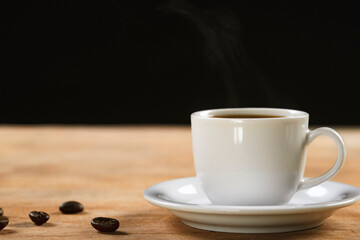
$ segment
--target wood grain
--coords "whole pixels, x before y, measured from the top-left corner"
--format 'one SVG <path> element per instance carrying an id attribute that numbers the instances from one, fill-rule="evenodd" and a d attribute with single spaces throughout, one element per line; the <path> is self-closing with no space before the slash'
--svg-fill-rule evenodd
<path id="1" fill-rule="evenodd" d="M 200 230 L 188 227 L 183 224 L 167 210 L 161 209 L 146 202 L 143 197 L 143 191 L 149 186 L 165 180 L 195 175 L 192 159 L 191 144 L 191 134 L 189 126 L 122 126 L 100 127 L 78 126 L 67 127 L 63 126 L 0 126 L 0 206 L 10 221 L 9 225 L 0 232 L 0 239 L 26 239 L 30 238 L 61 239 L 217 239 L 360 239 L 360 207 L 359 203 L 337 211 L 332 217 L 328 218 L 323 226 L 314 229 L 298 232 L 275 234 L 227 234 Z M 347 160 L 344 167 L 334 180 L 360 187 L 360 128 L 337 128 L 347 144 Z M 335 160 L 336 156 L 335 144 L 327 137 L 321 137 L 313 142 L 308 152 L 307 176 L 316 176 L 327 170 Z M 120 221 L 120 229 L 112 234 L 101 234 L 91 227 L 90 220 L 98 216 L 114 217 Z M 86 207 L 83 213 L 72 215 L 62 215 L 58 208 L 61 203 L 68 200 L 78 200 Z M 28 213 L 34 210 L 40 210 L 50 213 L 50 221 L 42 226 L 35 226 L 28 217 Z"/>

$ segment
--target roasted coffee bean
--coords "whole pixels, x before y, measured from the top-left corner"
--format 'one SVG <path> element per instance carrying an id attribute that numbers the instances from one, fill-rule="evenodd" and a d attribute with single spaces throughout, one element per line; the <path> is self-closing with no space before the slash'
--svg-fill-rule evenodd
<path id="1" fill-rule="evenodd" d="M 81 212 L 84 208 L 82 204 L 76 201 L 69 201 L 62 203 L 59 208 L 62 213 L 67 214 L 73 214 Z"/>
<path id="2" fill-rule="evenodd" d="M 37 225 L 41 225 L 45 223 L 49 220 L 50 216 L 46 212 L 38 211 L 33 211 L 29 213 L 29 216 L 32 221 Z"/>
<path id="3" fill-rule="evenodd" d="M 0 216 L 4 215 L 3 214 L 3 210 L 4 209 L 0 208 Z"/>
<path id="4" fill-rule="evenodd" d="M 1 230 L 7 226 L 9 222 L 9 219 L 8 218 L 4 216 L 0 216 L 0 230 Z"/>
<path id="5" fill-rule="evenodd" d="M 93 219 L 92 218 L 91 224 L 94 228 L 101 232 L 112 232 L 116 231 L 119 227 L 120 224 L 118 220 L 111 218 L 101 217 L 97 217 Z"/>

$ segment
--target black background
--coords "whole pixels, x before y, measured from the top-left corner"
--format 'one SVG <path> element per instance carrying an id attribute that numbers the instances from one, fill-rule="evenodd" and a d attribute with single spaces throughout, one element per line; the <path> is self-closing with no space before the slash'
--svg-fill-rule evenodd
<path id="1" fill-rule="evenodd" d="M 360 54 L 360 1 L 187 1 L 181 0 L 159 1 L 98 1 L 13 1 L 0 4 L 2 21 L 0 102 L 1 106 L 0 123 L 52 123 L 107 124 L 130 123 L 189 123 L 189 113 L 198 110 L 225 107 L 275 107 L 301 109 L 311 114 L 311 124 L 360 124 L 359 101 Z"/>

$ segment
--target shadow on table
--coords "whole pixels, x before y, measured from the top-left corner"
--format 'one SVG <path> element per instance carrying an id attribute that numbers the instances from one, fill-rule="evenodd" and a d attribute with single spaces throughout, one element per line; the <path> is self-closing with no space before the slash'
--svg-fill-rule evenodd
<path id="1" fill-rule="evenodd" d="M 49 213 L 51 216 L 54 215 L 75 215 L 73 214 L 65 214 L 60 211 L 57 211 Z M 84 210 L 84 211 L 77 213 L 74 214 L 78 215 L 88 215 L 89 213 L 89 212 Z"/>
<path id="2" fill-rule="evenodd" d="M 16 223 L 12 224 L 13 227 L 20 228 L 24 228 L 41 227 L 52 227 L 56 226 L 56 224 L 49 222 L 46 223 L 40 226 L 35 225 L 33 222 L 18 222 L 20 223 Z"/>
<path id="3" fill-rule="evenodd" d="M 323 230 L 324 225 L 314 228 L 306 230 L 290 232 L 282 233 L 274 233 L 258 234 L 236 233 L 227 233 L 215 232 L 198 229 L 193 228 L 188 226 L 184 224 L 180 221 L 172 221 L 168 224 L 171 224 L 173 228 L 178 230 L 179 234 L 185 236 L 185 238 L 198 239 L 227 240 L 235 239 L 250 240 L 279 240 L 284 239 L 288 240 L 307 239 L 314 239 L 322 235 L 324 231 Z"/>
<path id="4" fill-rule="evenodd" d="M 10 229 L 4 229 L 0 231 L 0 236 L 5 235 L 14 234 L 12 233 L 17 233 L 17 231 Z"/>
<path id="5" fill-rule="evenodd" d="M 185 239 L 199 239 L 230 240 L 234 239 L 249 240 L 280 240 L 284 239 L 289 240 L 317 239 L 343 239 L 339 236 L 345 232 L 340 233 L 344 229 L 341 220 L 334 218 L 326 219 L 324 223 L 317 227 L 305 230 L 295 231 L 291 232 L 277 233 L 255 234 L 237 233 L 225 233 L 208 231 L 194 228 L 188 226 L 184 224 L 178 219 L 174 217 L 173 221 L 169 221 L 168 224 L 181 235 L 183 235 Z M 350 232 L 348 233 L 354 237 L 346 238 L 347 239 L 359 239 L 352 233 Z M 344 231 L 350 231 L 348 229 Z"/>
<path id="6" fill-rule="evenodd" d="M 118 230 L 114 232 L 98 232 L 99 234 L 106 235 L 128 235 L 128 233 L 122 231 L 118 231 Z"/>
<path id="7" fill-rule="evenodd" d="M 122 214 L 117 216 L 123 224 L 123 230 L 127 232 L 129 235 L 136 234 L 147 234 L 160 235 L 166 238 L 171 238 L 176 235 L 176 239 L 197 240 L 207 239 L 218 240 L 230 240 L 234 239 L 251 240 L 280 240 L 284 239 L 288 240 L 317 239 L 339 239 L 339 233 L 343 227 L 340 220 L 333 218 L 326 219 L 323 225 L 311 229 L 291 232 L 279 233 L 256 234 L 234 233 L 225 233 L 208 231 L 190 227 L 182 223 L 180 219 L 171 214 L 171 212 L 163 209 L 149 209 L 145 210 L 138 210 Z"/>

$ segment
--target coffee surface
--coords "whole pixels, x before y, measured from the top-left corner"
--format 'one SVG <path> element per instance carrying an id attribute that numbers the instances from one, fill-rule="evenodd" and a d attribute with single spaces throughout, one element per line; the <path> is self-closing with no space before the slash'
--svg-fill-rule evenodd
<path id="1" fill-rule="evenodd" d="M 210 117 L 217 118 L 242 118 L 240 119 L 248 118 L 246 119 L 253 118 L 280 118 L 285 116 L 275 115 L 269 115 L 251 114 L 225 114 L 221 115 L 214 115 Z"/>

